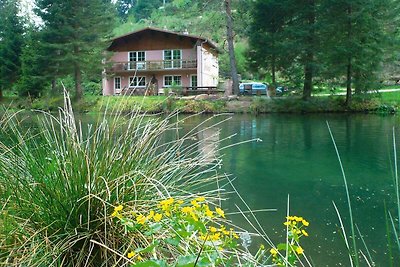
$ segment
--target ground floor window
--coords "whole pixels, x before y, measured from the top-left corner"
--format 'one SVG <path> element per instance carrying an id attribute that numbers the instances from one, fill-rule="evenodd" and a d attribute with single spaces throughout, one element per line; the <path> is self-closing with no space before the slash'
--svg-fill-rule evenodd
<path id="1" fill-rule="evenodd" d="M 180 75 L 178 76 L 179 75 L 172 76 L 174 75 L 167 75 L 169 76 L 164 76 L 164 85 L 165 87 L 176 86 L 182 86 L 182 80 Z"/>
<path id="2" fill-rule="evenodd" d="M 129 86 L 130 88 L 137 87 L 145 87 L 146 85 L 146 77 L 144 76 L 135 76 L 133 77 L 129 77 Z"/>
<path id="3" fill-rule="evenodd" d="M 191 77 L 191 82 L 190 86 L 193 87 L 197 87 L 198 85 L 197 75 L 193 75 L 189 76 Z"/>
<path id="4" fill-rule="evenodd" d="M 114 89 L 121 89 L 121 77 L 114 77 Z"/>

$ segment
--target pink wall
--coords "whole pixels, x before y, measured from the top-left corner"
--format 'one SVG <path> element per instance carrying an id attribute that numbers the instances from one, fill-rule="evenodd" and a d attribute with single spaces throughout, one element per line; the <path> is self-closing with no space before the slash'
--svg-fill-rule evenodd
<path id="1" fill-rule="evenodd" d="M 156 78 L 158 81 L 158 88 L 164 88 L 164 76 L 169 75 L 179 75 L 181 76 L 182 84 L 183 87 L 189 87 L 190 85 L 190 75 L 196 74 L 196 72 L 184 71 L 185 72 L 181 72 L 167 73 L 169 72 L 158 73 L 154 74 Z M 110 77 L 106 78 L 103 78 L 103 95 L 113 95 L 114 93 L 114 77 Z M 129 74 L 123 73 L 125 74 L 117 75 L 117 77 L 121 77 L 121 89 L 130 87 L 129 86 L 129 77 L 134 75 L 133 74 Z M 146 78 L 146 83 L 149 83 L 153 76 L 153 73 L 149 74 L 150 73 L 138 73 L 137 76 L 145 76 Z"/>
<path id="2" fill-rule="evenodd" d="M 146 51 L 146 60 L 150 61 L 154 61 L 163 60 L 163 50 L 148 50 L 150 51 Z M 194 49 L 182 49 L 182 59 L 185 60 L 195 60 L 197 59 L 196 50 Z M 128 58 L 129 52 L 115 52 L 111 58 L 111 61 L 118 62 L 127 62 Z"/>

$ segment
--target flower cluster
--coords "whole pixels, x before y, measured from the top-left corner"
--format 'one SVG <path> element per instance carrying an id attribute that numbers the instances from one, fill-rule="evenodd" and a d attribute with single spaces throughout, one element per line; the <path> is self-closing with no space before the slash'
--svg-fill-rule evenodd
<path id="1" fill-rule="evenodd" d="M 299 258 L 304 252 L 303 248 L 300 245 L 300 238 L 309 236 L 305 228 L 309 226 L 309 222 L 302 217 L 294 216 L 287 216 L 286 220 L 283 224 L 287 227 L 288 243 L 282 243 L 277 245 L 276 248 L 271 248 L 270 251 L 272 258 L 273 263 L 279 266 L 286 266 L 287 264 L 294 265 L 296 264 Z"/>
<path id="2" fill-rule="evenodd" d="M 235 248 L 237 244 L 235 240 L 240 238 L 233 228 L 228 228 L 223 224 L 225 217 L 225 212 L 219 207 L 210 206 L 204 197 L 198 197 L 184 201 L 180 199 L 175 199 L 171 197 L 160 201 L 153 208 L 147 212 L 122 212 L 124 206 L 120 205 L 115 208 L 111 216 L 116 219 L 124 226 L 126 230 L 133 233 L 138 231 L 148 237 L 149 246 L 145 248 L 128 249 L 127 257 L 133 261 L 138 261 L 143 262 L 152 261 L 151 257 L 165 251 L 162 247 L 164 240 L 168 243 L 163 246 L 169 246 L 173 245 L 175 250 L 187 251 L 189 246 L 195 251 L 200 251 L 200 247 L 204 253 L 216 253 L 214 248 L 218 248 L 219 252 Z M 215 259 L 220 258 L 220 255 L 215 255 Z M 209 258 L 208 254 L 205 258 Z"/>

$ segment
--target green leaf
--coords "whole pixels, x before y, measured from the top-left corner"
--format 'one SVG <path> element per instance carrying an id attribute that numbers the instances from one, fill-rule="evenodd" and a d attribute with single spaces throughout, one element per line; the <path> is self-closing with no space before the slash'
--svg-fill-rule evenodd
<path id="1" fill-rule="evenodd" d="M 159 241 L 157 240 L 155 240 L 152 244 L 145 248 L 138 248 L 134 251 L 137 253 L 144 253 L 151 252 L 158 244 L 159 246 Z"/>
<path id="2" fill-rule="evenodd" d="M 279 250 L 286 250 L 287 247 L 290 247 L 285 243 L 282 243 L 278 244 L 276 248 Z"/>
<path id="3" fill-rule="evenodd" d="M 165 242 L 174 246 L 178 246 L 180 243 L 180 238 L 178 237 L 174 237 L 176 238 L 168 238 L 164 240 Z"/>
<path id="4" fill-rule="evenodd" d="M 165 261 L 163 260 L 148 260 L 144 262 L 141 262 L 131 265 L 131 267 L 167 267 L 167 265 Z"/>
<path id="5" fill-rule="evenodd" d="M 179 257 L 177 262 L 176 267 L 193 267 L 195 262 L 197 258 L 197 255 L 189 255 L 187 256 L 181 256 Z"/>

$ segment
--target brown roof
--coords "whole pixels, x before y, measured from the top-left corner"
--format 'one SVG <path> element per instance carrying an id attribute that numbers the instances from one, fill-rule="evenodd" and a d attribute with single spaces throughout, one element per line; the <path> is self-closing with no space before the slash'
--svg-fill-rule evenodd
<path id="1" fill-rule="evenodd" d="M 179 33 L 167 30 L 164 30 L 152 27 L 147 27 L 140 30 L 135 31 L 116 37 L 110 40 L 112 41 L 108 49 L 110 49 L 114 46 L 116 42 L 125 38 L 134 36 L 134 35 L 142 33 L 146 31 L 153 31 L 165 33 L 175 35 L 181 37 L 189 38 L 193 40 L 199 40 L 203 42 L 206 42 L 210 47 L 214 49 L 218 52 L 218 49 L 216 45 L 210 40 L 204 37 L 194 35 Z"/>

